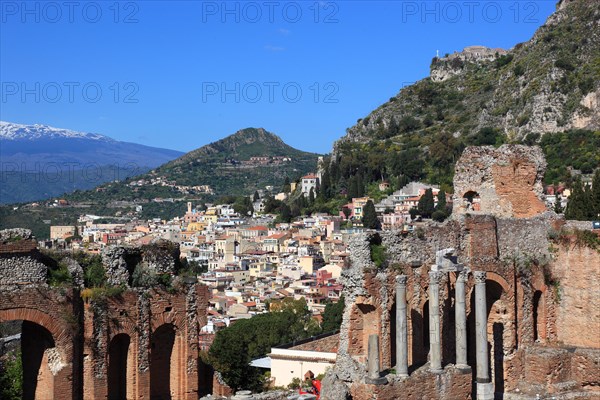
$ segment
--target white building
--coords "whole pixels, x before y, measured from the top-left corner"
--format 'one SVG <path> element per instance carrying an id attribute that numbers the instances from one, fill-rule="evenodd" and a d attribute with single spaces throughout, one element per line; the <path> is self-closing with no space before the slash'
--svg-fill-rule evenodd
<path id="1" fill-rule="evenodd" d="M 319 178 L 314 174 L 309 174 L 302 177 L 301 186 L 301 190 L 302 194 L 306 197 L 308 197 L 311 189 L 313 189 L 313 191 L 316 197 L 316 192 L 318 188 L 319 182 Z"/>
<path id="2" fill-rule="evenodd" d="M 281 346 L 271 349 L 270 357 L 271 376 L 276 386 L 286 386 L 290 384 L 293 378 L 299 378 L 302 382 L 306 373 L 310 371 L 316 376 L 325 372 L 328 367 L 332 367 L 335 363 L 339 339 L 339 333 L 314 340 L 310 340 L 292 347 Z"/>

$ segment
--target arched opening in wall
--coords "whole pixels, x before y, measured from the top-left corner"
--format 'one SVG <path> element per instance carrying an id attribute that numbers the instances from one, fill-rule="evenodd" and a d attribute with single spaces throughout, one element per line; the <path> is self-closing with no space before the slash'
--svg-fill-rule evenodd
<path id="1" fill-rule="evenodd" d="M 379 326 L 376 309 L 374 306 L 366 304 L 359 304 L 358 307 L 362 321 L 362 344 L 363 354 L 366 358 L 368 350 L 368 339 L 371 334 L 379 334 L 378 326 Z"/>
<path id="2" fill-rule="evenodd" d="M 171 361 L 175 339 L 175 330 L 173 324 L 163 324 L 154 331 L 151 338 L 151 352 L 150 375 L 150 400 L 172 400 L 171 389 Z"/>
<path id="3" fill-rule="evenodd" d="M 5 383 L 11 387 L 1 388 L 19 394 L 19 398 L 30 400 L 54 397 L 54 375 L 51 369 L 51 363 L 62 363 L 58 355 L 53 336 L 46 328 L 36 323 L 27 320 L 7 321 L 0 324 L 0 330 L 5 339 L 0 354 L 0 374 L 21 374 L 22 380 L 15 379 Z"/>
<path id="4" fill-rule="evenodd" d="M 479 193 L 478 193 L 474 191 L 467 191 L 463 196 L 464 201 L 465 205 L 466 211 L 481 211 L 481 199 Z"/>
<path id="5" fill-rule="evenodd" d="M 117 334 L 111 341 L 109 347 L 108 380 L 108 400 L 120 400 L 128 398 L 128 388 L 127 383 L 130 366 L 128 362 L 130 339 L 129 335 L 125 334 Z"/>
<path id="6" fill-rule="evenodd" d="M 544 341 L 546 338 L 546 326 L 545 305 L 545 301 L 544 296 L 542 291 L 538 290 L 534 292 L 533 301 L 533 331 L 534 341 Z"/>

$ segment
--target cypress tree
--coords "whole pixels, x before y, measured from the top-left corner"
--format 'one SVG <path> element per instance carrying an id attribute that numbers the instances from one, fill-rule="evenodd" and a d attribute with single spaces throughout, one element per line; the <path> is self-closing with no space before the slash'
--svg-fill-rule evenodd
<path id="1" fill-rule="evenodd" d="M 326 166 L 324 171 L 322 175 L 322 180 L 319 191 L 319 197 L 325 201 L 330 199 L 331 197 L 331 182 L 329 170 L 329 167 Z"/>
<path id="2" fill-rule="evenodd" d="M 596 213 L 593 204 L 593 198 L 592 189 L 589 185 L 585 185 L 584 188 L 584 192 L 586 208 L 586 220 L 590 220 L 590 221 L 594 219 Z"/>
<path id="3" fill-rule="evenodd" d="M 347 199 L 350 201 L 354 198 L 359 197 L 358 195 L 358 191 L 357 180 L 356 176 L 352 176 L 349 180 L 347 195 Z"/>
<path id="4" fill-rule="evenodd" d="M 286 176 L 284 182 L 282 190 L 284 193 L 288 193 L 291 191 L 291 187 L 289 178 L 290 177 Z"/>
<path id="5" fill-rule="evenodd" d="M 431 216 L 435 210 L 434 203 L 433 193 L 431 188 L 428 188 L 418 202 L 418 208 L 417 206 L 419 212 L 422 217 L 427 218 L 431 217 Z"/>
<path id="6" fill-rule="evenodd" d="M 281 214 L 281 220 L 284 222 L 288 223 L 290 222 L 292 217 L 292 213 L 290 208 L 287 204 L 283 203 L 281 206 L 280 210 Z"/>
<path id="7" fill-rule="evenodd" d="M 600 220 L 600 167 L 595 172 L 592 183 L 591 200 L 591 205 L 593 212 L 593 216 L 594 220 Z"/>
<path id="8" fill-rule="evenodd" d="M 438 193 L 437 198 L 438 204 L 437 202 L 436 210 L 446 213 L 446 205 L 447 207 L 446 198 L 446 194 L 444 190 L 440 190 Z"/>
<path id="9" fill-rule="evenodd" d="M 557 198 L 554 205 L 554 211 L 556 214 L 560 214 L 564 212 L 560 199 L 559 200 L 557 196 Z"/>
<path id="10" fill-rule="evenodd" d="M 577 178 L 573 185 L 572 190 L 565 212 L 565 218 L 573 220 L 586 220 L 589 213 L 589 209 L 591 206 L 588 201 L 588 197 L 585 192 L 583 185 L 580 178 Z"/>
<path id="11" fill-rule="evenodd" d="M 365 205 L 363 211 L 363 216 L 362 220 L 364 228 L 373 229 L 380 229 L 380 223 L 377 216 L 373 202 L 370 199 Z"/>

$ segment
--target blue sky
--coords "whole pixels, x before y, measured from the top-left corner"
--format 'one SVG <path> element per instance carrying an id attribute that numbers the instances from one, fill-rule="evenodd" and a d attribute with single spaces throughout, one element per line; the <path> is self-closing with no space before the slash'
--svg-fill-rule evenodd
<path id="1" fill-rule="evenodd" d="M 555 1 L 291 1 L 224 2 L 220 1 L 54 2 L 0 1 L 0 6 L 0 120 L 27 124 L 40 123 L 63 128 L 100 133 L 121 140 L 185 151 L 192 150 L 246 127 L 262 127 L 281 136 L 289 144 L 303 150 L 326 153 L 347 128 L 409 84 L 428 76 L 432 56 L 459 51 L 468 45 L 508 48 L 527 40 L 555 9 Z"/>

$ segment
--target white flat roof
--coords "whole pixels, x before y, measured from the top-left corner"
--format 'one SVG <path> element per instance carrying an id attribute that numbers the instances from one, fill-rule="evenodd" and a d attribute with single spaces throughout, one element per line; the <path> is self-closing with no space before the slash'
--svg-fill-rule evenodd
<path id="1" fill-rule="evenodd" d="M 267 369 L 271 369 L 271 358 L 269 357 L 264 357 L 262 358 L 256 359 L 251 361 L 250 366 L 255 367 Z"/>

